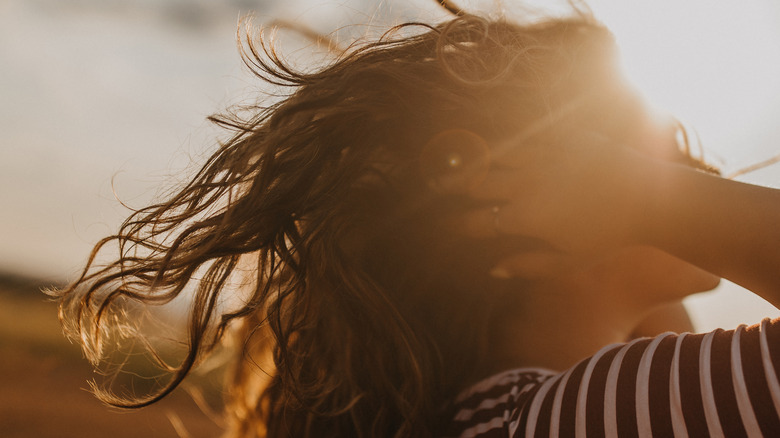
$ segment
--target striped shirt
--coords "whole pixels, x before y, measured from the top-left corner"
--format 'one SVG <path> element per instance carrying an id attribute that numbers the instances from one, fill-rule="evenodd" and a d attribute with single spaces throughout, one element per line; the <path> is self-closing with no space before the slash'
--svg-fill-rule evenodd
<path id="1" fill-rule="evenodd" d="M 654 338 L 641 338 L 628 343 L 608 346 L 563 373 L 540 369 L 525 368 L 512 370 L 493 376 L 470 387 L 454 401 L 454 420 L 444 437 L 677 437 L 780 437 L 780 388 L 777 372 L 780 361 L 780 319 L 766 319 L 759 324 L 727 331 L 721 330 L 703 334 L 682 334 L 666 333 Z"/>

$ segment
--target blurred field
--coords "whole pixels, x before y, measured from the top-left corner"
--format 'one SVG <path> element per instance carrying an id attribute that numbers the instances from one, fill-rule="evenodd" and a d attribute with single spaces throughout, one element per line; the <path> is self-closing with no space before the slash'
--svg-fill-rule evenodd
<path id="1" fill-rule="evenodd" d="M 167 399 L 153 406 L 138 410 L 122 411 L 102 405 L 88 390 L 87 380 L 93 376 L 90 366 L 83 358 L 78 347 L 67 342 L 62 335 L 56 315 L 56 307 L 39 289 L 47 283 L 38 280 L 0 275 L 0 438 L 29 437 L 95 438 L 154 437 L 218 437 L 220 429 L 194 402 L 191 396 L 183 391 L 177 391 Z M 176 430 L 170 418 L 180 419 L 186 430 Z"/>

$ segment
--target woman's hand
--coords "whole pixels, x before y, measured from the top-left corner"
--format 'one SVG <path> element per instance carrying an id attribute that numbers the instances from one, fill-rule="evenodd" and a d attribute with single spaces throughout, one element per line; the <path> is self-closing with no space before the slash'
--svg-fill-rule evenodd
<path id="1" fill-rule="evenodd" d="M 485 202 L 487 207 L 470 215 L 466 222 L 470 234 L 489 236 L 497 234 L 525 235 L 545 240 L 564 252 L 575 256 L 600 254 L 609 249 L 638 243 L 642 238 L 638 235 L 647 200 L 648 187 L 654 183 L 648 177 L 651 160 L 626 147 L 612 144 L 595 135 L 554 145 L 541 143 L 495 147 L 491 161 L 491 169 L 482 183 L 471 188 L 469 195 Z"/>
<path id="2" fill-rule="evenodd" d="M 651 158 L 629 149 L 592 138 L 559 143 L 555 146 L 531 144 L 500 149 L 494 154 L 491 169 L 482 183 L 472 187 L 468 194 L 486 203 L 486 207 L 464 217 L 466 232 L 478 236 L 525 235 L 543 239 L 572 257 L 601 255 L 611 249 L 631 245 L 651 245 L 749 289 L 776 305 L 780 304 L 780 190 L 740 183 L 704 173 L 688 167 Z"/>

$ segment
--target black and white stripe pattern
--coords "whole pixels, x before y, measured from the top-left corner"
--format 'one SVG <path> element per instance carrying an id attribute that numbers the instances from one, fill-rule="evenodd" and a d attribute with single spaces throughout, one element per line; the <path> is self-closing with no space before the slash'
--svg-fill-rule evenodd
<path id="1" fill-rule="evenodd" d="M 638 339 L 626 344 L 610 345 L 563 373 L 528 368 L 513 370 L 489 378 L 471 387 L 456 400 L 454 422 L 445 436 L 470 437 L 572 437 L 577 438 L 610 437 L 692 437 L 780 437 L 780 381 L 777 374 L 780 364 L 780 320 L 766 319 L 759 324 L 728 331 L 719 330 L 704 334 L 680 334 L 666 333 L 655 338 Z"/>

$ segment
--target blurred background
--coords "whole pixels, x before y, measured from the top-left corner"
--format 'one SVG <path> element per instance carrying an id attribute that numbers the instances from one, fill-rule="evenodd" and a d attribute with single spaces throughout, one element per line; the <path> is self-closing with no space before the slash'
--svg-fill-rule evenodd
<path id="1" fill-rule="evenodd" d="M 221 133 L 205 121 L 206 116 L 256 96 L 262 86 L 243 69 L 236 50 L 235 34 L 240 17 L 253 12 L 258 24 L 281 18 L 326 34 L 342 28 L 335 38 L 343 40 L 408 19 L 436 20 L 446 16 L 429 0 L 0 0 L 0 436 L 105 436 L 109 428 L 115 437 L 144 435 L 165 436 L 212 436 L 218 427 L 186 394 L 178 395 L 163 409 L 104 416 L 105 409 L 83 389 L 89 372 L 77 349 L 61 340 L 54 307 L 38 290 L 73 277 L 98 239 L 114 231 L 128 213 L 116 198 L 132 207 L 143 206 L 168 185 L 180 181 L 213 150 Z M 622 48 L 626 72 L 653 104 L 669 110 L 697 129 L 709 158 L 730 173 L 780 154 L 780 3 L 773 0 L 660 0 L 654 1 L 596 0 L 589 2 L 597 15 L 613 30 Z M 689 298 L 686 303 L 699 330 L 736 326 L 780 313 L 751 294 L 725 281 L 715 292 Z M 516 6 L 513 0 L 461 0 L 456 3 L 470 10 L 496 13 Z M 780 164 L 738 177 L 744 181 L 776 187 L 780 184 Z M 291 34 L 290 57 L 304 64 L 311 51 Z M 180 416 L 187 416 L 187 431 L 175 427 Z"/>

